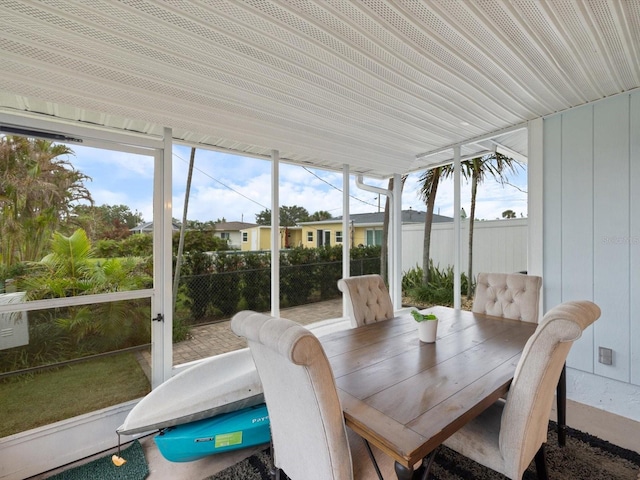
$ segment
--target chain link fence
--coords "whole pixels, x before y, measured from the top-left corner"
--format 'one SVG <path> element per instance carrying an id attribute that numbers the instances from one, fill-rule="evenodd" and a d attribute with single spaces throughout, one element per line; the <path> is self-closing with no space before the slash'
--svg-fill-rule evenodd
<path id="1" fill-rule="evenodd" d="M 186 324 L 191 325 L 215 322 L 227 319 L 242 310 L 269 311 L 271 303 L 271 268 L 267 267 L 180 276 L 180 280 L 176 305 L 176 317 Z M 342 296 L 336 285 L 342 275 L 342 261 L 335 261 L 290 265 L 280 265 L 280 306 L 286 308 L 336 298 Z M 351 277 L 380 272 L 380 257 L 352 259 L 350 265 Z"/>

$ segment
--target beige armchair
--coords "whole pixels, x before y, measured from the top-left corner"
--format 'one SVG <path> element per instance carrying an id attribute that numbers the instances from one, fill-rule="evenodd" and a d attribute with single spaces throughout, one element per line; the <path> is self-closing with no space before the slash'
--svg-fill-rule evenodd
<path id="1" fill-rule="evenodd" d="M 540 293 L 542 282 L 542 277 L 522 274 L 488 273 L 478 273 L 472 311 L 474 312 L 529 322 L 538 323 L 539 317 Z"/>
<path id="2" fill-rule="evenodd" d="M 354 471 L 347 432 L 332 370 L 321 344 L 313 334 L 297 323 L 286 319 L 280 319 L 249 311 L 243 311 L 235 315 L 231 322 L 231 329 L 238 335 L 246 338 L 262 383 L 271 426 L 274 465 L 278 479 L 282 470 L 292 480 L 345 480 L 354 478 Z M 356 471 L 362 471 L 361 465 L 356 464 Z M 378 465 L 374 463 L 376 470 L 379 476 Z"/>
<path id="3" fill-rule="evenodd" d="M 393 305 L 387 288 L 382 277 L 376 274 L 372 274 L 340 279 L 338 282 L 338 287 L 346 299 L 348 315 L 350 316 L 352 326 L 356 327 L 375 322 L 392 318 L 394 315 Z"/>
<path id="4" fill-rule="evenodd" d="M 506 401 L 501 400 L 493 405 L 443 443 L 451 449 L 512 479 L 520 479 L 535 456 L 538 479 L 547 479 L 544 452 L 550 413 L 556 385 L 565 361 L 573 342 L 581 336 L 583 330 L 600 317 L 600 307 L 589 301 L 565 302 L 550 310 L 544 317 L 527 343 L 520 358 Z"/>

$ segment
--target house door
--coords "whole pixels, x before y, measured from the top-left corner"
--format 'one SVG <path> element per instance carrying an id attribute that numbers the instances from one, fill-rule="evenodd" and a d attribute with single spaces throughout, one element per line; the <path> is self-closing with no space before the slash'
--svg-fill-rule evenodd
<path id="1" fill-rule="evenodd" d="M 330 245 L 331 234 L 331 230 L 318 230 L 316 231 L 317 235 L 317 246 L 320 247 L 325 245 L 328 246 Z"/>

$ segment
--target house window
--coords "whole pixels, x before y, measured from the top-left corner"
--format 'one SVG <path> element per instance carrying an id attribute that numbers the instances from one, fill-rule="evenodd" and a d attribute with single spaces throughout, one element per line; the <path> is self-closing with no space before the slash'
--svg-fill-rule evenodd
<path id="1" fill-rule="evenodd" d="M 244 243 L 248 242 L 248 233 L 246 232 L 242 232 L 242 240 Z"/>
<path id="2" fill-rule="evenodd" d="M 313 233 L 314 232 L 310 231 L 308 232 L 307 233 L 307 241 L 309 242 L 313 242 Z"/>
<path id="3" fill-rule="evenodd" d="M 335 235 L 335 239 L 336 243 L 342 243 L 343 239 L 342 238 L 342 231 L 336 231 Z"/>
<path id="4" fill-rule="evenodd" d="M 380 246 L 382 243 L 382 230 L 366 230 L 366 245 L 369 246 Z"/>
<path id="5" fill-rule="evenodd" d="M 230 239 L 230 233 L 228 232 L 221 232 L 220 237 L 221 239 L 228 240 Z"/>

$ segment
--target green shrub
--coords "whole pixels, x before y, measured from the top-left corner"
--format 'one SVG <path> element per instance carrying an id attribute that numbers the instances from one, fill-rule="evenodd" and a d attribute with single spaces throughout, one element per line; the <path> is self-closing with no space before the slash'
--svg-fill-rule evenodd
<path id="1" fill-rule="evenodd" d="M 416 266 L 403 274 L 402 283 L 402 292 L 408 292 L 422 285 L 423 270 L 420 266 Z"/>
<path id="2" fill-rule="evenodd" d="M 403 275 L 402 286 L 405 295 L 420 303 L 438 305 L 453 306 L 454 302 L 454 269 L 450 265 L 441 271 L 430 262 L 430 282 L 426 285 L 422 283 L 422 269 L 419 267 L 410 270 Z M 468 281 L 466 276 L 463 272 L 461 275 L 461 291 L 466 291 Z"/>
<path id="3" fill-rule="evenodd" d="M 229 316 L 237 312 L 237 307 L 241 296 L 240 287 L 242 276 L 240 271 L 243 260 L 241 256 L 234 254 L 229 255 L 224 252 L 218 252 L 213 258 L 214 269 L 216 274 L 211 276 L 211 299 L 214 307 L 225 317 Z"/>
<path id="4" fill-rule="evenodd" d="M 188 274 L 183 277 L 183 281 L 185 282 L 190 300 L 190 306 L 192 315 L 195 320 L 198 320 L 205 316 L 211 297 L 211 280 L 213 269 L 213 260 L 210 255 L 202 252 L 189 252 L 184 259 L 184 273 Z"/>
<path id="5" fill-rule="evenodd" d="M 94 246 L 94 250 L 96 257 L 103 258 L 110 258 L 123 256 L 121 254 L 121 242 L 111 239 L 103 239 L 95 242 Z"/>
<path id="6" fill-rule="evenodd" d="M 212 231 L 202 230 L 187 230 L 184 235 L 184 239 L 183 252 L 208 252 L 228 250 L 229 248 L 227 241 L 215 236 Z M 177 254 L 180 236 L 179 232 L 174 232 L 172 238 L 172 246 L 174 254 Z"/>
<path id="7" fill-rule="evenodd" d="M 316 248 L 318 265 L 317 272 L 317 278 L 320 294 L 322 300 L 333 298 L 340 295 L 337 285 L 338 280 L 342 277 L 342 245 L 326 246 Z"/>
<path id="8" fill-rule="evenodd" d="M 269 308 L 271 296 L 270 293 L 271 280 L 270 265 L 270 254 L 249 253 L 244 256 L 244 266 L 247 270 L 242 271 L 242 286 L 241 284 L 242 296 L 241 301 L 238 308 L 242 310 L 247 309 L 257 311 L 264 311 Z"/>
<path id="9" fill-rule="evenodd" d="M 133 234 L 124 239 L 119 242 L 120 250 L 120 255 L 125 256 L 138 256 L 142 257 L 149 256 L 149 257 L 153 255 L 153 236 L 148 234 Z"/>

